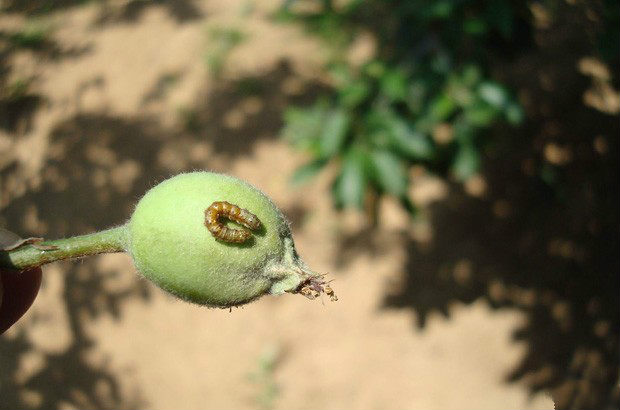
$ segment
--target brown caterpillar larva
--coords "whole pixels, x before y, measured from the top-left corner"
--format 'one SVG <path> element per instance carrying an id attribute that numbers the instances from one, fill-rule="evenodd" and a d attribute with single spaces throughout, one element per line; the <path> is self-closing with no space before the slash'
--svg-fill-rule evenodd
<path id="1" fill-rule="evenodd" d="M 216 240 L 232 243 L 245 243 L 251 236 L 250 230 L 257 230 L 261 228 L 261 223 L 257 216 L 245 209 L 243 209 L 238 206 L 225 201 L 215 201 L 205 211 L 205 225 Z M 236 229 L 227 227 L 219 220 L 224 217 L 249 229 L 247 229 Z"/>

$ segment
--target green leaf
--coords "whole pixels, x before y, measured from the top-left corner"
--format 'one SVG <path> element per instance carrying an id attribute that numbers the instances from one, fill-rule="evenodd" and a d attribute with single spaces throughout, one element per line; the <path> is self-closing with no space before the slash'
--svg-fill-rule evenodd
<path id="1" fill-rule="evenodd" d="M 373 178 L 378 185 L 385 191 L 398 197 L 402 197 L 406 195 L 408 184 L 408 177 L 404 167 L 399 157 L 388 151 L 384 150 L 372 152 L 370 157 L 373 171 Z"/>
<path id="2" fill-rule="evenodd" d="M 426 135 L 411 128 L 407 122 L 398 118 L 393 118 L 386 121 L 386 126 L 388 127 L 391 145 L 397 150 L 407 156 L 417 159 L 428 159 L 432 156 L 434 152 L 432 144 Z"/>
<path id="3" fill-rule="evenodd" d="M 284 114 L 284 120 L 285 124 L 282 134 L 287 139 L 298 149 L 309 150 L 317 154 L 320 149 L 319 142 L 319 136 L 322 132 L 326 113 L 326 105 L 322 102 L 318 102 L 309 108 L 299 108 L 295 107 L 287 109 Z"/>
<path id="4" fill-rule="evenodd" d="M 357 81 L 350 84 L 343 88 L 340 92 L 340 101 L 342 105 L 348 108 L 353 108 L 361 103 L 369 96 L 370 92 L 370 86 L 368 83 L 361 81 Z"/>
<path id="5" fill-rule="evenodd" d="M 486 34 L 488 27 L 484 20 L 480 18 L 471 18 L 464 21 L 463 27 L 465 32 L 472 35 L 477 35 Z"/>
<path id="6" fill-rule="evenodd" d="M 452 167 L 452 170 L 458 181 L 463 181 L 474 175 L 478 170 L 480 163 L 479 153 L 473 144 L 464 144 L 460 145 Z"/>
<path id="7" fill-rule="evenodd" d="M 462 80 L 465 86 L 472 87 L 477 84 L 480 80 L 481 76 L 481 71 L 479 67 L 471 64 L 466 66 L 463 70 L 462 75 Z"/>
<path id="8" fill-rule="evenodd" d="M 453 70 L 452 63 L 452 56 L 446 50 L 440 49 L 432 58 L 428 67 L 436 73 L 442 76 L 446 76 Z"/>
<path id="9" fill-rule="evenodd" d="M 379 60 L 374 60 L 364 66 L 364 72 L 369 76 L 374 78 L 378 78 L 382 76 L 384 73 L 386 69 L 383 61 Z"/>
<path id="10" fill-rule="evenodd" d="M 509 99 L 509 94 L 505 88 L 496 83 L 490 82 L 484 82 L 480 84 L 478 90 L 478 94 L 482 100 L 486 102 L 492 106 L 498 109 L 502 109 L 508 103 Z"/>
<path id="11" fill-rule="evenodd" d="M 320 154 L 322 158 L 329 158 L 337 154 L 341 149 L 345 141 L 349 126 L 349 118 L 346 112 L 343 110 L 336 109 L 328 113 L 321 133 Z"/>
<path id="12" fill-rule="evenodd" d="M 428 85 L 425 81 L 421 80 L 416 80 L 410 83 L 406 102 L 411 113 L 415 114 L 419 114 L 422 110 L 425 105 L 426 96 L 428 91 Z"/>
<path id="13" fill-rule="evenodd" d="M 424 18 L 431 19 L 435 18 L 438 19 L 446 19 L 450 16 L 453 11 L 456 2 L 452 0 L 441 0 L 429 2 L 427 6 L 421 11 Z"/>
<path id="14" fill-rule="evenodd" d="M 437 122 L 440 122 L 445 120 L 454 112 L 457 107 L 454 101 L 450 97 L 449 95 L 443 93 L 438 96 L 434 98 L 430 105 L 429 112 L 431 119 Z"/>
<path id="15" fill-rule="evenodd" d="M 474 126 L 483 127 L 489 126 L 496 118 L 498 114 L 498 110 L 493 107 L 483 103 L 481 104 L 479 103 L 472 107 L 467 109 L 464 114 L 467 122 Z"/>
<path id="16" fill-rule="evenodd" d="M 473 91 L 469 85 L 465 81 L 463 76 L 453 73 L 449 78 L 446 89 L 446 93 L 451 97 L 455 104 L 462 108 L 465 108 L 469 106 L 475 101 L 477 96 L 475 96 Z"/>
<path id="17" fill-rule="evenodd" d="M 329 65 L 328 67 L 328 71 L 335 83 L 340 85 L 350 83 L 352 79 L 351 76 L 351 71 L 349 66 L 343 63 L 337 62 Z"/>
<path id="18" fill-rule="evenodd" d="M 304 165 L 297 168 L 290 179 L 290 183 L 295 186 L 303 184 L 316 175 L 329 161 L 323 159 L 319 159 L 310 162 Z"/>
<path id="19" fill-rule="evenodd" d="M 399 198 L 401 206 L 409 213 L 411 217 L 415 217 L 419 214 L 419 210 L 417 206 L 413 203 L 409 196 L 404 196 Z"/>
<path id="20" fill-rule="evenodd" d="M 505 113 L 506 118 L 509 123 L 513 125 L 517 125 L 521 123 L 524 117 L 524 113 L 522 108 L 519 104 L 515 102 L 511 102 L 506 108 Z"/>
<path id="21" fill-rule="evenodd" d="M 407 96 L 408 87 L 407 86 L 408 82 L 407 76 L 402 72 L 398 70 L 391 70 L 385 72 L 381 79 L 381 89 L 382 93 L 392 100 L 397 101 L 403 101 Z"/>
<path id="22" fill-rule="evenodd" d="M 453 132 L 454 138 L 460 145 L 467 144 L 472 144 L 475 136 L 475 128 L 467 121 L 463 115 L 461 115 L 453 122 Z"/>
<path id="23" fill-rule="evenodd" d="M 347 207 L 350 206 L 359 208 L 363 208 L 363 202 L 367 179 L 365 171 L 365 163 L 366 161 L 365 154 L 358 150 L 350 150 L 344 160 L 341 173 L 334 185 L 334 193 L 337 204 Z"/>

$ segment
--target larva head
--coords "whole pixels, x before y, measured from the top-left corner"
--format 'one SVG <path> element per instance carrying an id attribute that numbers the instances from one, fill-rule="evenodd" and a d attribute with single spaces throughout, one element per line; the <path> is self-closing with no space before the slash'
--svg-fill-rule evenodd
<path id="1" fill-rule="evenodd" d="M 175 176 L 154 187 L 140 200 L 128 224 L 128 248 L 139 271 L 162 288 L 183 299 L 204 305 L 226 307 L 243 304 L 268 293 L 297 292 L 301 284 L 315 276 L 297 256 L 288 224 L 282 214 L 266 195 L 250 185 L 236 178 L 209 172 L 195 172 Z M 259 231 L 252 231 L 251 239 L 243 243 L 232 243 L 216 239 L 205 225 L 205 210 L 212 204 L 219 201 L 226 201 L 250 212 L 262 223 Z M 224 218 L 220 222 L 226 227 L 233 229 L 245 229 Z"/>

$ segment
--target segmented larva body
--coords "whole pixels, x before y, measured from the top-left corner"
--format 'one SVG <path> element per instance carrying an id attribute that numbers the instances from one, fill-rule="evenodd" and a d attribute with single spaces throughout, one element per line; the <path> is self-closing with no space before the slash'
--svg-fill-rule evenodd
<path id="1" fill-rule="evenodd" d="M 238 206 L 225 201 L 215 201 L 205 211 L 205 225 L 216 240 L 233 243 L 245 243 L 251 236 L 250 230 L 257 230 L 261 228 L 261 223 L 257 216 L 245 209 L 243 209 Z M 248 229 L 236 229 L 227 227 L 221 222 L 221 218 L 226 218 L 243 226 Z"/>

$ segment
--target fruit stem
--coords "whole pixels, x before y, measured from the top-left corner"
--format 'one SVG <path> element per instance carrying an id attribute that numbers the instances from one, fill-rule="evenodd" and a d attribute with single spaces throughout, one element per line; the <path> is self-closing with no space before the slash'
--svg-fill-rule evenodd
<path id="1" fill-rule="evenodd" d="M 38 267 L 44 264 L 56 261 L 76 258 L 103 253 L 112 253 L 125 251 L 127 229 L 125 225 L 89 234 L 62 239 L 46 241 L 32 245 L 23 245 L 11 250 L 0 250 L 0 268 L 7 268 L 21 271 Z"/>

